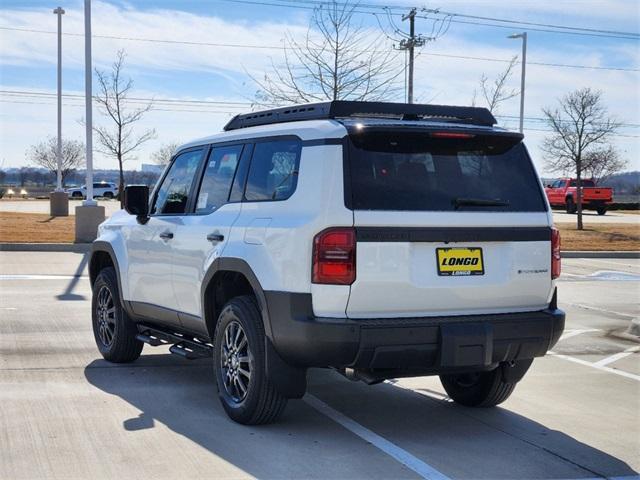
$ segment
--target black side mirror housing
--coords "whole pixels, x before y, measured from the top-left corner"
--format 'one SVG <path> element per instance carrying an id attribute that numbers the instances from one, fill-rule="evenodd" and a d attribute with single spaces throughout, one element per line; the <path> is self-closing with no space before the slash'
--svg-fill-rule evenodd
<path id="1" fill-rule="evenodd" d="M 139 223 L 143 224 L 147 223 L 149 216 L 149 187 L 145 185 L 130 185 L 124 188 L 124 208 L 126 212 L 132 215 L 135 215 Z"/>

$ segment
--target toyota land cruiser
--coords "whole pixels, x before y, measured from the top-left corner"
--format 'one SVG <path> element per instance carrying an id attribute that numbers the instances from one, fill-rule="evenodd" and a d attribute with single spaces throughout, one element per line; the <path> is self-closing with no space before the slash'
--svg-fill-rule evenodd
<path id="1" fill-rule="evenodd" d="M 520 135 L 497 127 L 490 111 L 480 108 L 338 101 L 276 109 L 236 116 L 225 126 L 225 132 L 180 146 L 151 195 L 145 186 L 128 186 L 125 192 L 125 209 L 101 224 L 90 262 L 93 328 L 99 352 L 110 362 L 131 362 L 138 358 L 144 345 L 169 345 L 171 352 L 188 358 L 212 357 L 220 400 L 231 419 L 248 425 L 275 421 L 289 399 L 304 396 L 308 367 L 330 367 L 352 379 L 372 384 L 396 377 L 438 375 L 451 399 L 466 406 L 491 407 L 507 399 L 535 359 L 546 354 L 563 332 L 565 313 L 557 308 L 556 280 L 560 274 L 560 242 L 542 186 Z"/>

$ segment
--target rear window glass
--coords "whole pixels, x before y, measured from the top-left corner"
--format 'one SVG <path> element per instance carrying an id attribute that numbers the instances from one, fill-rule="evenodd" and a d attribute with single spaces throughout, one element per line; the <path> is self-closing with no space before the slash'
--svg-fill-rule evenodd
<path id="1" fill-rule="evenodd" d="M 545 211 L 545 205 L 537 177 L 522 143 L 516 138 L 493 136 L 476 136 L 472 138 L 431 138 L 428 133 L 400 132 L 387 133 L 373 132 L 369 134 L 355 134 L 351 136 L 349 157 L 351 184 L 351 208 L 360 210 L 463 211 Z"/>

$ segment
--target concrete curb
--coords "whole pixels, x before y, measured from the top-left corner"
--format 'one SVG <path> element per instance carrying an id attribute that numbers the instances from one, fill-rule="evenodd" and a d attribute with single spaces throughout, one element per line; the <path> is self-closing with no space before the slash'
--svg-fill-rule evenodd
<path id="1" fill-rule="evenodd" d="M 561 258 L 606 258 L 623 259 L 640 258 L 640 251 L 561 251 Z"/>
<path id="2" fill-rule="evenodd" d="M 62 252 L 85 253 L 91 251 L 91 243 L 66 244 L 64 243 L 0 243 L 0 251 L 11 252 Z"/>

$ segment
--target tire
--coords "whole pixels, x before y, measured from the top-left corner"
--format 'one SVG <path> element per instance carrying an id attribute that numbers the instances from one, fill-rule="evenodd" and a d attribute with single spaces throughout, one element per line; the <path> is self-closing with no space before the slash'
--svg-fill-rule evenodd
<path id="1" fill-rule="evenodd" d="M 262 319 L 255 300 L 253 296 L 238 296 L 229 301 L 220 313 L 214 337 L 214 369 L 219 397 L 223 407 L 230 418 L 236 422 L 247 425 L 267 424 L 275 421 L 282 413 L 288 400 L 276 390 L 266 375 L 265 336 Z"/>
<path id="2" fill-rule="evenodd" d="M 72 193 L 72 198 L 83 198 L 83 194 L 81 192 L 77 192 L 77 191 Z"/>
<path id="3" fill-rule="evenodd" d="M 568 197 L 566 201 L 566 213 L 571 214 L 575 214 L 577 211 L 577 206 L 574 201 L 572 197 Z"/>
<path id="4" fill-rule="evenodd" d="M 135 325 L 122 308 L 115 269 L 109 266 L 100 271 L 93 286 L 92 301 L 92 322 L 95 341 L 100 352 L 105 360 L 115 363 L 126 363 L 134 361 L 140 356 L 144 343 L 136 339 L 138 331 Z"/>
<path id="5" fill-rule="evenodd" d="M 503 380 L 502 375 L 502 369 L 500 367 L 488 372 L 479 372 L 467 374 L 447 375 L 441 375 L 440 378 L 442 384 L 449 397 L 457 403 L 470 407 L 493 407 L 505 401 L 511 394 L 514 390 L 517 383 L 508 383 Z"/>
<path id="6" fill-rule="evenodd" d="M 114 196 L 113 192 L 108 191 L 104 193 L 104 197 L 107 199 L 113 199 L 114 197 Z"/>
<path id="7" fill-rule="evenodd" d="M 598 207 L 597 210 L 598 215 L 600 215 L 601 216 L 606 214 L 607 210 L 607 208 L 605 207 Z"/>

